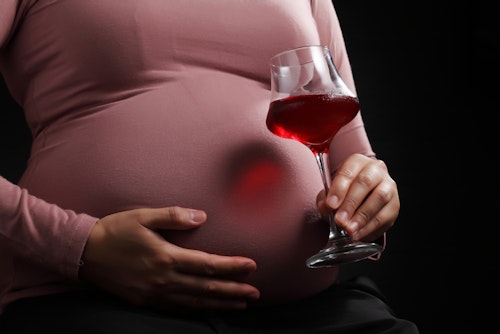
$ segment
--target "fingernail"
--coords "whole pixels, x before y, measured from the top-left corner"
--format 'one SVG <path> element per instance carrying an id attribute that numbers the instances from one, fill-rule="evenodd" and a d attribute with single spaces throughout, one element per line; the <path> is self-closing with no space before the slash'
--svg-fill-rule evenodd
<path id="1" fill-rule="evenodd" d="M 328 206 L 335 209 L 337 208 L 339 204 L 339 200 L 337 196 L 333 195 L 334 196 L 329 196 L 326 201 Z"/>
<path id="2" fill-rule="evenodd" d="M 244 268 L 249 271 L 253 271 L 256 270 L 256 266 L 254 262 L 248 262 L 244 264 Z"/>
<path id="3" fill-rule="evenodd" d="M 356 235 L 359 229 L 359 223 L 358 223 L 354 221 L 349 223 L 348 228 L 348 229 L 352 236 Z"/>
<path id="4" fill-rule="evenodd" d="M 256 300 L 260 298 L 260 293 L 256 291 L 252 292 L 247 296 L 251 299 Z"/>
<path id="5" fill-rule="evenodd" d="M 200 223 L 204 222 L 206 218 L 206 214 L 204 211 L 191 209 L 190 208 L 191 220 L 194 223 Z"/>
<path id="6" fill-rule="evenodd" d="M 338 220 L 340 222 L 344 222 L 348 219 L 348 215 L 346 211 L 339 211 L 341 212 L 337 212 L 335 216 L 335 220 Z"/>

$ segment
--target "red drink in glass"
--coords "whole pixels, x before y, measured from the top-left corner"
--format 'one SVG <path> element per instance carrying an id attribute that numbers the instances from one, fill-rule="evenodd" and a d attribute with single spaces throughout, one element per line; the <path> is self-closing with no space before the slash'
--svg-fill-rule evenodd
<path id="1" fill-rule="evenodd" d="M 324 153 L 328 152 L 330 143 L 340 128 L 352 120 L 359 111 L 359 101 L 357 97 L 342 95 L 316 94 L 304 95 L 291 96 L 287 98 L 271 102 L 266 122 L 267 126 L 271 132 L 278 136 L 296 140 L 306 145 L 315 153 Z"/>

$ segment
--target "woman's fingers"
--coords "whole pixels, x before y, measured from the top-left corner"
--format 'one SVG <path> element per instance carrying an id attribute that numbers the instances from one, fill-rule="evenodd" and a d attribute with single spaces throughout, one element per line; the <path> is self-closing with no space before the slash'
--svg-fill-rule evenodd
<path id="1" fill-rule="evenodd" d="M 330 191 L 326 200 L 328 207 L 336 211 L 334 220 L 338 224 L 356 239 L 375 239 L 380 236 L 392 226 L 399 212 L 399 197 L 396 184 L 388 173 L 386 165 L 383 161 L 370 158 L 356 154 L 347 159 L 337 171 L 333 179 Z"/>

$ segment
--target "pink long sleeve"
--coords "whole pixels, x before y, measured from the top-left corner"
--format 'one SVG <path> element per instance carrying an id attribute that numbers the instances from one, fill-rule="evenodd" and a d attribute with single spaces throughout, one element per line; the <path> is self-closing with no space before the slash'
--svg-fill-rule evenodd
<path id="1" fill-rule="evenodd" d="M 64 210 L 54 204 L 50 204 L 36 197 L 29 195 L 27 190 L 21 188 L 0 177 L 0 252 L 4 254 L 12 254 L 28 259 L 33 263 L 40 264 L 67 278 L 77 279 L 79 261 L 86 241 L 90 232 L 94 225 L 96 218 L 83 214 L 77 214 L 70 210 Z M 5 280 L 5 276 L 10 276 L 8 272 L 2 271 L 2 279 Z M 0 268 L 5 269 L 4 263 L 0 263 Z"/>
<path id="2" fill-rule="evenodd" d="M 69 210 L 65 210 L 28 194 L 26 190 L 19 187 L 0 177 L 0 295 L 13 290 L 0 304 L 0 312 L 5 305 L 12 300 L 28 296 L 68 289 L 68 286 L 59 286 L 60 280 L 77 281 L 78 277 L 78 268 L 83 248 L 96 219 L 84 214 L 76 214 Z M 38 289 L 39 286 L 46 286 L 42 289 Z"/>
<path id="3" fill-rule="evenodd" d="M 336 13 L 326 1 L 320 0 L 312 0 L 312 10 L 316 20 L 320 36 L 321 44 L 329 46 L 332 52 L 332 56 L 339 73 L 343 80 L 352 92 L 356 93 L 356 88 L 340 24 Z M 354 152 L 358 152 L 371 157 L 376 157 L 372 149 L 369 140 L 365 131 L 361 113 L 358 113 L 354 120 L 340 130 L 332 142 L 332 147 L 330 156 L 332 171 L 336 169 L 346 158 Z M 361 106 L 363 105 L 361 100 Z"/>

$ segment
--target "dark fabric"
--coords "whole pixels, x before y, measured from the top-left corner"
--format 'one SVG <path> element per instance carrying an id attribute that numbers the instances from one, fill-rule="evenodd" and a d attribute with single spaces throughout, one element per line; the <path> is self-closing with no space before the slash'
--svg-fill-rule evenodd
<path id="1" fill-rule="evenodd" d="M 85 333 L 90 334 L 177 334 L 211 334 L 215 333 L 228 334 L 296 333 L 313 334 L 331 333 L 340 334 L 349 333 L 358 334 L 393 333 L 418 334 L 418 329 L 414 324 L 406 320 L 397 318 L 374 283 L 365 277 L 358 277 L 353 280 L 337 284 L 317 296 L 285 305 L 251 309 L 245 311 L 186 313 L 161 313 L 131 306 L 112 297 L 94 293 L 75 292 L 39 297 L 18 301 L 9 306 L 0 319 L 0 334 L 62 333 L 73 334 Z"/>

